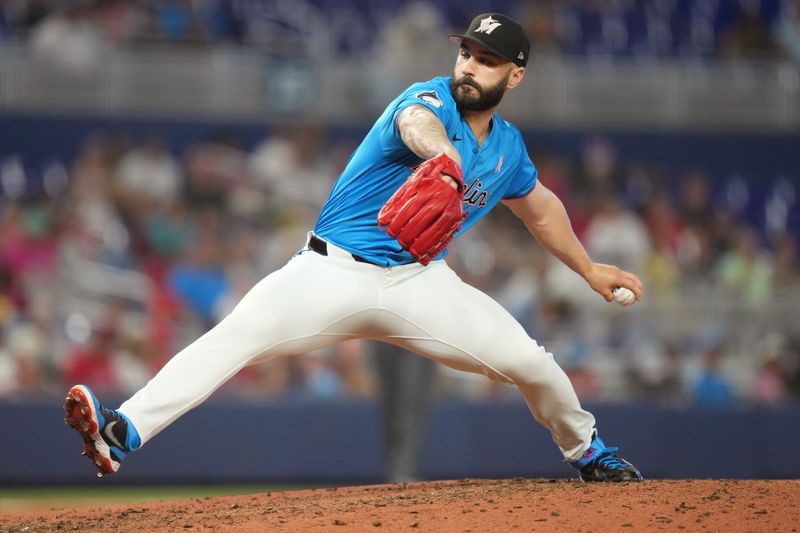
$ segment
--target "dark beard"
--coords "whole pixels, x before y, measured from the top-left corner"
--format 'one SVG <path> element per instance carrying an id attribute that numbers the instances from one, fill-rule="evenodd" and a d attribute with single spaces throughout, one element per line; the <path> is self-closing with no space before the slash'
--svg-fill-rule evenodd
<path id="1" fill-rule="evenodd" d="M 451 93 L 456 103 L 459 112 L 468 111 L 475 112 L 486 111 L 498 105 L 502 99 L 509 76 L 508 75 L 496 85 L 487 89 L 482 88 L 472 79 L 467 77 L 463 77 L 457 80 L 452 78 L 450 84 Z M 469 85 L 478 91 L 478 95 L 474 96 L 463 91 L 457 90 L 465 85 Z"/>

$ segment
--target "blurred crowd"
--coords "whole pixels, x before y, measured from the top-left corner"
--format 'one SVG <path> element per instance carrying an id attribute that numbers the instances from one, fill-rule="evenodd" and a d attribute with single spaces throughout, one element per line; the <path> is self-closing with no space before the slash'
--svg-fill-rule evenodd
<path id="1" fill-rule="evenodd" d="M 178 153 L 159 137 L 134 138 L 125 132 L 100 132 L 88 138 L 74 160 L 23 161 L 18 155 L 0 152 L 0 399 L 60 393 L 74 382 L 85 382 L 105 393 L 129 394 L 140 388 L 169 357 L 212 326 L 263 276 L 281 266 L 302 244 L 335 179 L 355 145 L 354 141 L 333 137 L 325 124 L 307 123 L 269 130 L 261 143 L 250 147 L 225 130 Z M 611 138 L 589 135 L 579 157 L 530 146 L 542 180 L 563 199 L 579 236 L 595 258 L 642 274 L 648 289 L 646 301 L 626 310 L 605 303 L 574 275 L 542 252 L 503 208 L 453 245 L 449 260 L 466 280 L 494 296 L 558 359 L 586 401 L 650 400 L 675 405 L 725 406 L 742 402 L 781 403 L 800 397 L 800 269 L 798 256 L 797 189 L 792 177 L 757 176 L 758 182 L 712 175 L 706 167 L 676 171 L 664 161 L 621 160 Z M 487 1 L 476 5 L 461 0 L 372 2 L 360 0 L 6 0 L 0 3 L 0 43 L 25 43 L 40 65 L 79 74 L 97 69 L 104 51 L 113 46 L 250 47 L 280 57 L 347 55 L 377 62 L 387 82 L 397 66 L 428 64 L 438 71 L 452 47 L 442 35 L 462 30 L 478 9 L 513 13 L 528 30 L 535 52 L 598 59 L 648 60 L 765 59 L 800 63 L 800 0 L 595 0 Z M 349 342 L 328 350 L 248 368 L 222 389 L 225 394 L 258 398 L 317 399 L 373 397 L 376 388 L 370 342 Z M 516 394 L 508 387 L 441 369 L 436 390 L 440 396 L 502 399 Z"/>
<path id="2" fill-rule="evenodd" d="M 85 139 L 74 161 L 43 161 L 40 173 L 12 154 L 0 161 L 0 398 L 13 399 L 44 394 L 61 394 L 71 383 L 84 382 L 104 393 L 127 395 L 140 388 L 167 359 L 226 315 L 253 283 L 284 264 L 299 249 L 355 143 L 331 136 L 327 125 L 310 123 L 270 129 L 261 142 L 249 148 L 225 130 L 176 154 L 159 137 L 133 138 L 124 132 L 100 132 Z M 800 397 L 800 330 L 796 321 L 800 291 L 799 229 L 790 225 L 798 191 L 790 179 L 771 182 L 762 207 L 771 214 L 755 224 L 741 207 L 751 183 L 715 180 L 701 167 L 678 174 L 656 161 L 623 161 L 610 137 L 588 136 L 578 159 L 530 146 L 542 180 L 564 200 L 578 234 L 594 258 L 640 273 L 647 286 L 646 300 L 627 309 L 606 303 L 569 270 L 547 256 L 506 209 L 499 208 L 453 246 L 448 260 L 466 281 L 491 294 L 518 318 L 531 335 L 553 352 L 585 401 L 651 401 L 674 405 L 727 406 L 747 402 L 778 404 Z M 372 398 L 376 388 L 370 342 L 350 341 L 330 349 L 246 368 L 220 392 L 239 397 L 315 400 Z M 480 400 L 516 398 L 513 388 L 441 368 L 436 389 L 438 396 Z"/>
<path id="3" fill-rule="evenodd" d="M 263 48 L 273 53 L 312 54 L 318 51 L 367 56 L 392 33 L 413 42 L 412 36 L 426 40 L 431 35 L 441 35 L 451 29 L 462 29 L 478 10 L 507 12 L 516 16 L 528 30 L 534 51 L 587 56 L 640 58 L 663 57 L 698 59 L 711 57 L 787 59 L 800 63 L 800 1 L 790 0 L 554 0 L 527 2 L 519 0 L 493 0 L 476 4 L 452 0 L 429 2 L 421 0 L 393 0 L 388 2 L 287 0 L 6 0 L 0 4 L 0 40 L 30 40 L 40 53 L 64 53 L 76 57 L 94 54 L 99 45 L 158 43 L 194 45 L 228 44 Z"/>

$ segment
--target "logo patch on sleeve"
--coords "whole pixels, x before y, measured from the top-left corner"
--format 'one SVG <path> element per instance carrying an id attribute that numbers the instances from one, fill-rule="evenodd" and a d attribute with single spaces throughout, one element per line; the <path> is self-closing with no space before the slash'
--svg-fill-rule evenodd
<path id="1" fill-rule="evenodd" d="M 437 108 L 442 107 L 443 103 L 439 97 L 435 90 L 426 90 L 415 94 L 415 97 Z"/>

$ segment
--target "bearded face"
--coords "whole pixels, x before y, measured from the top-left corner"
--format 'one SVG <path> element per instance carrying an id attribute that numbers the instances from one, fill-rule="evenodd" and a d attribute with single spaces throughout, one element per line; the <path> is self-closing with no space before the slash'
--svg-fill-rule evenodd
<path id="1" fill-rule="evenodd" d="M 467 111 L 479 112 L 488 110 L 498 105 L 502 99 L 505 92 L 510 73 L 495 85 L 490 87 L 483 87 L 472 78 L 464 75 L 460 78 L 452 77 L 450 84 L 450 89 L 455 101 L 460 112 Z"/>

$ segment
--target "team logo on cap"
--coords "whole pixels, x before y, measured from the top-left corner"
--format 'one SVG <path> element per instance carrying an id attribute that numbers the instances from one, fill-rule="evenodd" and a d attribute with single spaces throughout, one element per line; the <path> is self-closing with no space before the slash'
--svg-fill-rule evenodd
<path id="1" fill-rule="evenodd" d="M 481 19 L 479 27 L 473 33 L 485 33 L 489 35 L 498 27 L 502 24 L 490 16 Z"/>

